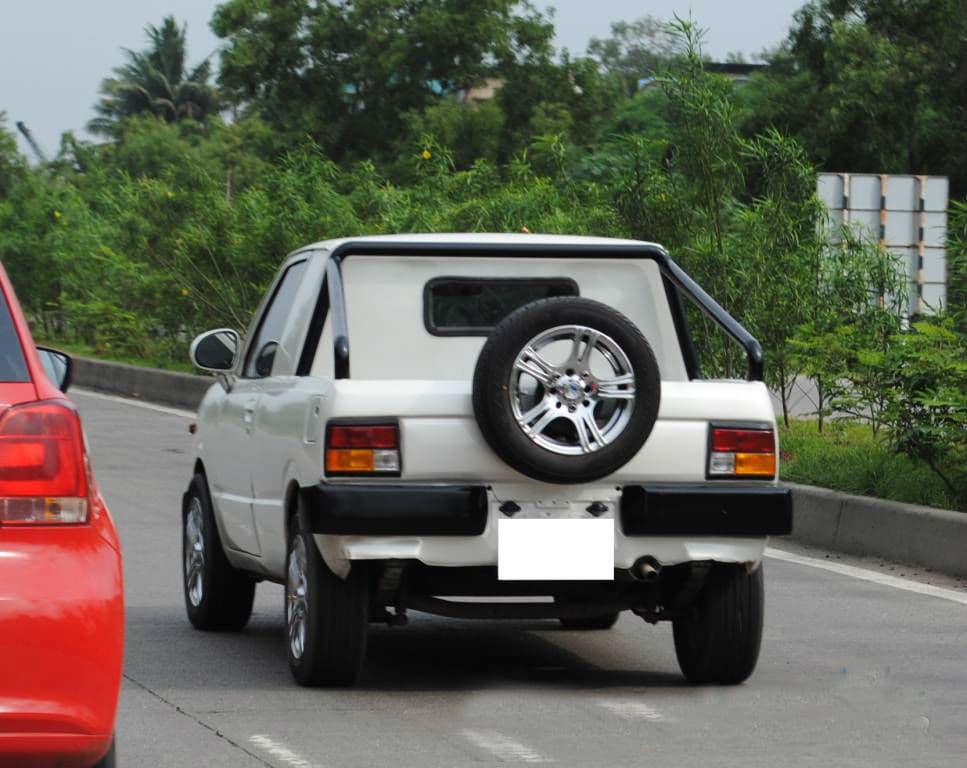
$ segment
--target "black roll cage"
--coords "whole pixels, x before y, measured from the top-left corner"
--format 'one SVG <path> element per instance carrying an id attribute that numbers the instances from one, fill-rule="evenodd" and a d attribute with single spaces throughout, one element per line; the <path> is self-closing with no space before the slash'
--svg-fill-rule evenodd
<path id="1" fill-rule="evenodd" d="M 532 256 L 555 258 L 651 259 L 658 264 L 689 379 L 702 378 L 695 348 L 688 326 L 681 298 L 682 293 L 718 325 L 745 350 L 748 362 L 747 380 L 760 382 L 763 378 L 763 352 L 759 341 L 737 321 L 682 269 L 661 246 L 650 244 L 623 245 L 543 244 L 510 243 L 506 244 L 478 243 L 363 241 L 348 240 L 330 250 L 326 267 L 326 280 L 332 317 L 334 366 L 335 379 L 350 378 L 350 350 L 346 309 L 341 269 L 342 262 L 350 256 L 400 256 L 499 257 L 510 258 Z"/>

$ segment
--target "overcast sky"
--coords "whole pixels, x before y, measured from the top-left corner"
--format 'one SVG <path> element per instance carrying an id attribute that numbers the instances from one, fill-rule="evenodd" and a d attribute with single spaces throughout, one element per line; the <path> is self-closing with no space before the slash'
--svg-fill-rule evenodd
<path id="1" fill-rule="evenodd" d="M 190 61 L 194 63 L 217 50 L 219 42 L 207 26 L 217 0 L 0 0 L 0 111 L 6 111 L 10 129 L 16 120 L 24 120 L 50 155 L 56 152 L 62 130 L 80 131 L 92 115 L 91 106 L 96 100 L 99 83 L 121 60 L 120 47 L 143 48 L 146 23 L 158 24 L 167 13 L 188 24 Z M 634 19 L 646 14 L 669 19 L 674 12 L 686 17 L 689 11 L 708 32 L 705 45 L 710 55 L 718 58 L 733 50 L 753 54 L 784 39 L 793 13 L 805 0 L 535 0 L 539 7 L 556 7 L 557 45 L 582 54 L 591 36 L 607 36 L 611 21 Z"/>

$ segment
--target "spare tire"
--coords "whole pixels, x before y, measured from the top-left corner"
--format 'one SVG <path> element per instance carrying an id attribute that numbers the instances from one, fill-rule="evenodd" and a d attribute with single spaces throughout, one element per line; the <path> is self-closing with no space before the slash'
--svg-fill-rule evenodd
<path id="1" fill-rule="evenodd" d="M 564 297 L 535 301 L 516 310 L 499 323 L 488 338 L 478 358 L 473 378 L 473 406 L 477 423 L 490 446 L 507 464 L 529 477 L 549 483 L 572 484 L 588 482 L 610 475 L 629 461 L 645 443 L 657 419 L 660 400 L 660 373 L 653 351 L 637 326 L 616 310 L 598 302 L 582 298 Z"/>

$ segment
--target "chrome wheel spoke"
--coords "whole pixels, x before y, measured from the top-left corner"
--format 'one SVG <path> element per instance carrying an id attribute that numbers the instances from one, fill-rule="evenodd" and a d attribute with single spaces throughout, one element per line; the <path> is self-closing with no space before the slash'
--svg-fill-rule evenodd
<path id="1" fill-rule="evenodd" d="M 524 345 L 513 364 L 507 389 L 513 414 L 521 430 L 536 444 L 554 453 L 565 455 L 579 455 L 597 451 L 614 442 L 629 424 L 636 397 L 636 381 L 629 357 L 615 340 L 595 328 L 578 325 L 564 325 L 545 330 Z M 535 403 L 533 386 L 525 376 L 535 379 L 544 389 L 536 393 L 542 398 Z M 574 427 L 564 427 L 564 421 L 570 422 Z"/>
<path id="2" fill-rule="evenodd" d="M 197 607 L 201 604 L 204 594 L 204 572 L 205 564 L 204 541 L 204 521 L 201 503 L 197 497 L 192 497 L 185 519 L 184 554 L 185 581 L 188 598 L 192 606 Z"/>
<path id="3" fill-rule="evenodd" d="M 602 379 L 597 381 L 597 395 L 602 398 L 609 399 L 634 399 L 635 395 L 635 380 L 633 374 L 628 373 L 620 376 L 608 379 Z"/>
<path id="4" fill-rule="evenodd" d="M 571 360 L 574 365 L 583 369 L 587 369 L 590 360 L 591 354 L 602 334 L 592 329 L 587 329 L 581 331 L 574 336 L 571 354 Z"/>
<path id="5" fill-rule="evenodd" d="M 548 407 L 546 411 L 532 426 L 524 426 L 525 432 L 532 436 L 540 435 L 549 424 L 560 416 L 556 408 Z"/>
<path id="6" fill-rule="evenodd" d="M 289 556 L 286 586 L 286 615 L 290 652 L 294 658 L 300 659 L 304 653 L 307 627 L 308 602 L 308 584 L 306 568 L 306 551 L 303 538 L 300 536 L 296 538 Z"/>
<path id="7" fill-rule="evenodd" d="M 546 387 L 552 387 L 559 376 L 559 373 L 555 366 L 549 363 L 530 347 L 526 347 L 515 364 L 516 368 L 534 378 Z"/>
<path id="8" fill-rule="evenodd" d="M 578 411 L 574 420 L 582 450 L 587 453 L 602 448 L 606 442 L 595 420 L 592 410 L 589 408 L 585 408 Z"/>

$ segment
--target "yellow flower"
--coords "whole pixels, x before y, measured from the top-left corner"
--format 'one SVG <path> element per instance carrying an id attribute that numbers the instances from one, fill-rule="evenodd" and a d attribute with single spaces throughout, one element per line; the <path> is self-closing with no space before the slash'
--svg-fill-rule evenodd
<path id="1" fill-rule="evenodd" d="M 188 289 L 183 287 L 181 290 L 181 295 L 186 298 L 189 294 L 189 290 Z"/>
<path id="2" fill-rule="evenodd" d="M 56 220 L 60 220 L 62 218 L 62 214 L 59 210 L 54 210 L 53 215 Z"/>
<path id="3" fill-rule="evenodd" d="M 165 195 L 167 199 L 171 200 L 174 196 L 174 193 L 170 191 L 166 191 Z"/>
<path id="4" fill-rule="evenodd" d="M 432 154 L 428 149 L 424 149 L 421 156 L 426 161 L 430 160 L 432 156 Z"/>

